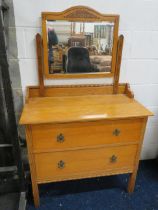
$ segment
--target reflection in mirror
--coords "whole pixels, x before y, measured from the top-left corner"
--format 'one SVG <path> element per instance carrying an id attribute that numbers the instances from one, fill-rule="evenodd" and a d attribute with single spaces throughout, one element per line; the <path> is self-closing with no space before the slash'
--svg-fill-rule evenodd
<path id="1" fill-rule="evenodd" d="M 114 23 L 106 22 L 80 22 L 58 21 L 46 21 L 47 29 L 48 54 L 49 73 L 53 74 L 68 73 L 82 73 L 105 72 L 111 72 L 112 49 L 113 45 L 113 39 Z"/>

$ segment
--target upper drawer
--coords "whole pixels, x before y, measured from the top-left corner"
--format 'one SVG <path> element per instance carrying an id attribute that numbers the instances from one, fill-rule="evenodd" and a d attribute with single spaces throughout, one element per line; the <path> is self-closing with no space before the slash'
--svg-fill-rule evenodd
<path id="1" fill-rule="evenodd" d="M 94 146 L 108 144 L 126 143 L 139 141 L 141 134 L 142 123 L 142 119 L 133 119 L 131 120 L 125 120 L 103 121 L 93 122 L 79 123 L 59 124 L 33 125 L 32 128 L 33 146 L 33 150 L 36 152 L 48 151 L 49 150 L 72 148 Z"/>

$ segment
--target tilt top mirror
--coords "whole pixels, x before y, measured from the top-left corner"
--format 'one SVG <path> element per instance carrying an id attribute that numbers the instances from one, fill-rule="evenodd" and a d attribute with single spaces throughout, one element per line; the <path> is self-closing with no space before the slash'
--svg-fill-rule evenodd
<path id="1" fill-rule="evenodd" d="M 46 78 L 84 78 L 113 76 L 114 70 L 115 70 L 117 41 L 118 41 L 118 25 L 119 15 L 103 15 L 91 9 L 86 7 L 78 6 L 79 7 L 74 7 L 59 13 L 55 12 L 43 12 L 42 15 L 43 44 L 44 50 L 44 70 Z"/>

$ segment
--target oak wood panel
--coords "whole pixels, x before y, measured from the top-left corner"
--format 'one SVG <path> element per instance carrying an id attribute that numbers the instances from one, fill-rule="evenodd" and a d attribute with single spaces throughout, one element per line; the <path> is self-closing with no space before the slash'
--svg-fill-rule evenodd
<path id="1" fill-rule="evenodd" d="M 43 56 L 42 43 L 42 39 L 41 35 L 37 33 L 36 36 L 36 48 L 37 60 L 38 72 L 39 88 L 39 92 L 41 97 L 44 96 L 44 80 L 43 76 L 44 78 L 43 71 Z"/>
<path id="2" fill-rule="evenodd" d="M 26 92 L 25 99 L 25 103 L 28 103 L 30 98 L 30 88 L 28 87 L 26 87 Z"/>
<path id="3" fill-rule="evenodd" d="M 77 122 L 103 120 L 120 119 L 124 118 L 141 117 L 148 116 L 153 114 L 143 106 L 133 99 L 127 97 L 121 94 L 115 95 L 90 95 L 84 96 L 62 97 L 44 97 L 30 98 L 29 103 L 25 104 L 20 121 L 20 124 L 31 124 L 52 123 Z"/>
<path id="4" fill-rule="evenodd" d="M 104 176 L 108 176 L 122 174 L 127 174 L 132 173 L 133 169 L 134 168 L 128 167 L 130 168 L 124 167 L 126 168 L 117 169 L 119 168 L 115 169 L 109 169 L 101 171 L 97 171 L 85 172 L 81 174 L 77 173 L 79 174 L 74 174 L 70 176 L 66 176 L 66 177 L 61 179 L 60 177 L 56 177 L 56 180 L 54 181 L 64 181 L 80 179 L 89 178 L 100 177 Z M 38 184 L 50 183 L 52 182 L 51 180 L 47 180 L 43 181 L 42 180 L 38 180 Z"/>
<path id="5" fill-rule="evenodd" d="M 140 157 L 141 151 L 142 146 L 145 132 L 147 122 L 148 118 L 147 117 L 143 119 L 143 121 L 141 133 L 140 143 L 139 143 L 137 151 L 135 160 L 135 164 L 134 164 L 135 166 L 133 171 L 130 175 L 129 181 L 128 184 L 128 192 L 131 193 L 134 191 L 135 184 L 137 173 L 138 168 L 139 164 Z"/>
<path id="6" fill-rule="evenodd" d="M 112 121 L 90 122 L 80 123 L 58 124 L 34 125 L 32 126 L 33 148 L 34 152 L 50 151 L 58 149 L 63 150 L 63 149 L 94 146 L 99 145 L 119 144 L 122 143 L 129 144 L 129 142 L 139 142 L 141 134 L 143 119 L 138 119 L 126 120 Z M 57 141 L 57 138 L 61 133 L 64 137 L 64 141 Z M 117 131 L 121 133 L 115 134 Z"/>
<path id="7" fill-rule="evenodd" d="M 95 84 L 91 85 L 90 84 L 88 85 L 74 85 L 50 86 L 45 86 L 45 96 L 48 97 L 74 96 L 91 95 L 112 94 L 113 92 L 113 85 L 93 85 Z M 29 98 L 38 97 L 40 96 L 39 86 L 30 86 L 28 87 L 29 93 Z M 118 91 L 119 94 L 123 94 L 125 91 L 126 84 L 119 84 Z"/>
<path id="8" fill-rule="evenodd" d="M 67 151 L 63 152 L 45 153 L 36 154 L 35 157 L 37 176 L 38 182 L 44 182 L 62 180 L 70 179 L 71 177 L 76 176 L 76 178 L 84 177 L 84 174 L 96 172 L 97 174 L 105 172 L 109 170 L 113 171 L 124 169 L 134 169 L 134 162 L 137 149 L 137 145 L 129 145 L 131 146 L 113 147 L 109 148 L 91 149 L 87 150 Z M 64 168 L 59 168 L 58 165 L 60 161 L 64 161 Z M 111 159 L 114 154 L 117 158 L 116 162 L 111 162 Z"/>
<path id="9" fill-rule="evenodd" d="M 125 89 L 125 94 L 130 98 L 134 98 L 134 94 L 133 91 L 131 91 L 129 84 L 126 84 Z"/>
<path id="10" fill-rule="evenodd" d="M 39 193 L 37 180 L 36 167 L 34 156 L 32 152 L 33 151 L 32 144 L 32 140 L 31 129 L 29 125 L 27 126 L 26 127 L 26 138 L 28 150 L 29 163 L 30 167 L 31 174 L 32 188 L 34 201 L 35 207 L 38 207 L 40 203 L 39 198 Z"/>
<path id="11" fill-rule="evenodd" d="M 115 71 L 114 76 L 114 86 L 113 93 L 116 94 L 118 93 L 119 77 L 120 77 L 120 70 L 122 58 L 122 52 L 123 48 L 124 36 L 122 35 L 120 35 L 118 40 L 117 47 L 116 63 Z"/>

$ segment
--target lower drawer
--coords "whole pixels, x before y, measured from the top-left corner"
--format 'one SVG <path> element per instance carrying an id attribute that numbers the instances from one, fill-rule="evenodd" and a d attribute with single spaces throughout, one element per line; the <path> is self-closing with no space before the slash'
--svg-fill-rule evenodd
<path id="1" fill-rule="evenodd" d="M 37 179 L 39 183 L 52 181 L 63 180 L 88 177 L 99 176 L 108 174 L 108 170 L 112 174 L 122 173 L 124 173 L 124 170 L 132 170 L 134 166 L 134 162 L 136 154 L 137 149 L 137 145 L 131 145 L 129 146 L 125 146 L 105 148 L 85 149 L 59 152 L 49 153 L 44 153 L 36 154 L 35 157 L 36 170 L 37 174 Z"/>

